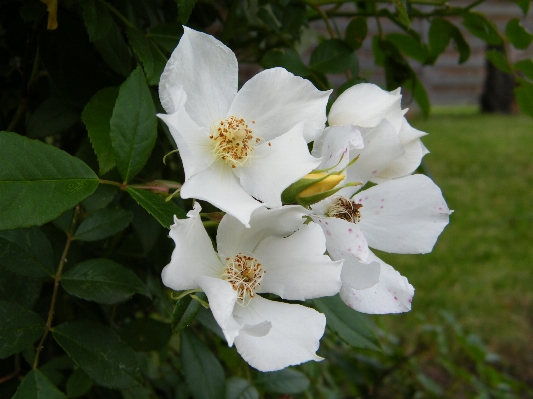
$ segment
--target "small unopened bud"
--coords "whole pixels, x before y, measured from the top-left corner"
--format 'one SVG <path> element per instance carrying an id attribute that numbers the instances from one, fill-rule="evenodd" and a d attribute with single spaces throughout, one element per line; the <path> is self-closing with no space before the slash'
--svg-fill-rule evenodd
<path id="1" fill-rule="evenodd" d="M 301 191 L 297 196 L 298 198 L 305 197 L 325 192 L 331 190 L 337 186 L 346 177 L 344 174 L 334 175 L 328 175 L 324 173 L 310 173 L 303 178 L 308 179 L 318 179 L 322 178 L 326 176 L 324 179 L 317 182 Z"/>

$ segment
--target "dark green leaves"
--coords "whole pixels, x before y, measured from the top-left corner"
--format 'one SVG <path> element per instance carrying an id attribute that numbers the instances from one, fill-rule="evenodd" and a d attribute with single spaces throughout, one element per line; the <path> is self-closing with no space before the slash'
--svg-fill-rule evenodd
<path id="1" fill-rule="evenodd" d="M 47 237 L 37 228 L 0 231 L 0 264 L 12 272 L 20 275 L 32 277 L 38 277 L 53 276 L 55 272 L 53 261 L 53 253 L 51 245 Z"/>
<path id="2" fill-rule="evenodd" d="M 225 381 L 224 372 L 218 360 L 202 341 L 198 337 L 188 330 L 184 330 L 181 334 L 181 346 L 183 373 L 186 381 L 195 399 L 223 399 L 225 394 Z"/>
<path id="3" fill-rule="evenodd" d="M 95 0 L 80 0 L 79 2 L 83 10 L 83 16 L 91 42 L 97 40 L 104 38 L 111 28 L 114 23 L 111 16 L 102 2 Z"/>
<path id="4" fill-rule="evenodd" d="M 508 39 L 513 45 L 516 49 L 526 49 L 531 43 L 533 39 L 533 35 L 532 35 L 520 24 L 520 20 L 516 18 L 510 20 L 507 24 L 505 33 Z"/>
<path id="5" fill-rule="evenodd" d="M 351 46 L 353 50 L 357 50 L 362 46 L 363 42 L 366 37 L 368 29 L 367 26 L 366 19 L 361 17 L 356 17 L 351 20 L 346 29 L 345 34 L 345 41 Z"/>
<path id="6" fill-rule="evenodd" d="M 121 339 L 136 351 L 153 351 L 163 348 L 168 342 L 171 336 L 172 332 L 169 324 L 146 317 L 143 318 L 135 319 L 124 327 L 120 333 Z"/>
<path id="7" fill-rule="evenodd" d="M 168 52 L 172 52 L 176 47 L 183 33 L 183 28 L 181 24 L 177 23 L 165 23 L 154 26 L 147 35 L 147 37 L 151 39 Z"/>
<path id="8" fill-rule="evenodd" d="M 491 61 L 492 64 L 502 71 L 506 73 L 510 73 L 512 72 L 510 68 L 507 60 L 505 55 L 501 52 L 496 50 L 489 50 L 486 54 L 487 59 Z"/>
<path id="9" fill-rule="evenodd" d="M 394 0 L 397 9 L 400 22 L 401 22 L 408 28 L 410 28 L 410 21 L 409 16 L 407 10 L 407 1 L 405 0 Z"/>
<path id="10" fill-rule="evenodd" d="M 0 220 L 0 230 L 5 230 L 42 224 L 54 219 L 66 210 L 70 208 L 91 194 L 96 188 L 98 184 L 97 176 L 85 163 L 61 150 L 36 140 L 31 140 L 13 133 L 0 132 L 0 157 L 2 164 L 0 171 L 0 206 L 2 213 Z"/>
<path id="11" fill-rule="evenodd" d="M 283 370 L 266 373 L 261 373 L 254 381 L 255 385 L 262 390 L 268 392 L 284 394 L 296 394 L 304 392 L 309 387 L 310 381 L 304 374 L 296 370 L 290 369 L 285 369 Z"/>
<path id="12" fill-rule="evenodd" d="M 63 274 L 61 281 L 64 289 L 71 294 L 84 299 L 106 304 L 115 304 L 126 300 L 136 293 L 150 297 L 150 294 L 144 284 L 132 271 L 113 261 L 106 259 L 93 259 L 81 263 Z"/>
<path id="13" fill-rule="evenodd" d="M 167 201 L 162 197 L 152 192 L 145 190 L 140 190 L 129 187 L 127 187 L 127 191 L 135 201 L 158 220 L 161 224 L 161 225 L 167 229 L 174 223 L 174 214 L 179 218 L 185 218 L 186 216 L 185 212 L 171 201 Z"/>
<path id="14" fill-rule="evenodd" d="M 22 350 L 30 345 L 34 342 L 44 333 L 45 323 L 38 315 L 26 309 L 19 305 L 12 303 L 0 301 L 0 359 L 5 358 Z"/>
<path id="15" fill-rule="evenodd" d="M 118 94 L 118 88 L 112 87 L 108 87 L 97 92 L 91 99 L 84 109 L 82 115 L 82 119 L 86 126 L 91 143 L 98 159 L 100 175 L 105 174 L 115 166 L 113 150 L 111 145 L 110 130 L 110 121 Z"/>
<path id="16" fill-rule="evenodd" d="M 32 369 L 24 378 L 12 399 L 66 399 L 66 396 L 56 387 L 46 377 L 41 371 Z"/>
<path id="17" fill-rule="evenodd" d="M 464 62 L 470 57 L 470 48 L 457 27 L 445 19 L 437 18 L 432 20 L 429 32 L 429 42 L 431 50 L 430 53 L 430 62 L 433 63 L 441 53 L 443 53 L 450 42 L 450 39 L 454 41 L 455 46 L 459 53 L 459 64 Z"/>
<path id="18" fill-rule="evenodd" d="M 297 52 L 289 48 L 270 49 L 263 57 L 261 60 L 261 64 L 264 68 L 283 67 L 293 74 L 304 77 L 309 76 L 309 71 L 302 61 Z"/>
<path id="19" fill-rule="evenodd" d="M 331 297 L 326 297 L 314 300 L 317 310 L 325 314 L 327 321 L 327 327 L 333 331 L 348 344 L 355 348 L 380 350 L 380 345 L 378 340 L 372 329 L 370 328 L 362 315 L 345 305 L 338 295 Z"/>
<path id="20" fill-rule="evenodd" d="M 351 68 L 356 60 L 355 56 L 351 47 L 343 41 L 339 39 L 330 39 L 321 43 L 312 53 L 309 64 L 311 68 L 319 72 L 326 73 L 339 73 Z"/>
<path id="21" fill-rule="evenodd" d="M 124 389 L 140 383 L 141 377 L 137 364 L 135 352 L 120 340 L 118 336 L 112 330 L 97 323 L 89 321 L 77 321 L 62 324 L 52 329 L 53 335 L 58 344 L 62 347 L 76 364 L 81 367 L 90 378 L 100 385 L 117 389 Z"/>
<path id="22" fill-rule="evenodd" d="M 193 10 L 196 3 L 196 0 L 177 0 L 178 9 L 179 13 L 179 17 L 182 24 L 186 24 Z"/>
<path id="23" fill-rule="evenodd" d="M 489 44 L 493 45 L 497 45 L 502 43 L 502 39 L 495 24 L 491 21 L 487 19 L 485 15 L 479 13 L 469 12 L 462 13 L 463 21 L 463 25 L 475 36 L 483 40 Z"/>
<path id="24" fill-rule="evenodd" d="M 121 86 L 111 119 L 111 141 L 114 151 L 116 164 L 124 182 L 128 182 L 140 171 L 147 161 L 154 146 L 157 135 L 157 128 L 156 111 L 141 68 L 137 67 Z"/>
<path id="25" fill-rule="evenodd" d="M 520 80 L 520 86 L 515 89 L 515 94 L 518 102 L 523 112 L 532 117 L 533 117 L 533 84 L 523 80 Z"/>
<path id="26" fill-rule="evenodd" d="M 225 399 L 259 399 L 259 394 L 257 390 L 249 381 L 242 378 L 234 377 L 228 379 L 226 383 L 226 394 Z"/>
<path id="27" fill-rule="evenodd" d="M 132 213 L 130 211 L 119 209 L 111 209 L 105 208 L 97 211 L 88 216 L 78 227 L 74 235 L 73 239 L 83 241 L 95 241 L 106 238 L 119 232 L 127 227 L 130 223 L 133 217 Z"/>
<path id="28" fill-rule="evenodd" d="M 391 42 L 404 54 L 420 62 L 421 63 L 425 63 L 429 55 L 429 52 L 427 48 L 420 40 L 408 35 L 397 33 L 391 33 L 386 35 L 386 39 Z"/>
<path id="29" fill-rule="evenodd" d="M 518 62 L 514 64 L 514 68 L 519 71 L 523 73 L 524 73 L 524 75 L 533 80 L 533 61 L 530 59 L 526 59 Z"/>
<path id="30" fill-rule="evenodd" d="M 178 300 L 175 305 L 172 316 L 171 326 L 174 333 L 179 333 L 193 321 L 201 307 L 201 305 L 199 301 L 193 299 L 190 295 L 186 295 Z"/>
<path id="31" fill-rule="evenodd" d="M 149 85 L 155 85 L 159 83 L 160 77 L 167 61 L 166 57 L 162 53 L 159 49 L 153 42 L 137 29 L 131 28 L 127 28 L 126 31 L 129 41 L 136 54 L 137 54 L 143 65 L 147 80 Z"/>

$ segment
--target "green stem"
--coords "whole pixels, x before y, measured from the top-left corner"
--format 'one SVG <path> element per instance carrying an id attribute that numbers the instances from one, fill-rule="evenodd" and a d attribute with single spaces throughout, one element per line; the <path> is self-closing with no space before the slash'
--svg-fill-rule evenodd
<path id="1" fill-rule="evenodd" d="M 54 287 L 47 321 L 44 333 L 39 343 L 33 365 L 33 369 L 37 368 L 40 355 L 45 340 L 52 327 L 53 316 L 54 314 L 60 280 L 63 269 L 72 240 L 76 228 L 78 216 L 79 216 L 81 209 L 79 205 L 76 205 L 69 232 L 67 234 L 67 239 L 54 280 Z"/>
<path id="2" fill-rule="evenodd" d="M 326 13 L 317 5 L 313 5 L 313 7 L 320 15 L 324 21 L 331 38 L 334 38 L 335 36 L 334 32 L 329 21 L 329 19 Z"/>
<path id="3" fill-rule="evenodd" d="M 102 179 L 99 179 L 99 183 L 101 184 L 105 184 L 112 185 L 116 186 L 123 190 L 124 190 L 126 189 L 126 185 L 121 183 L 116 182 Z"/>
<path id="4" fill-rule="evenodd" d="M 486 1 L 484 0 L 477 0 L 475 1 L 463 9 L 466 11 L 470 11 L 469 10 L 484 2 Z"/>
<path id="5" fill-rule="evenodd" d="M 107 2 L 103 0 L 100 0 L 103 5 L 105 6 L 121 20 L 129 27 L 132 28 L 136 28 L 124 15 L 113 6 Z"/>

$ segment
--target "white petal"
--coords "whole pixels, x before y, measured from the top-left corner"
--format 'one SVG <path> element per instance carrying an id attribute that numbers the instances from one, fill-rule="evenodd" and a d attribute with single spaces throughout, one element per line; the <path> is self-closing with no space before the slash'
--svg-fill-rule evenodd
<path id="1" fill-rule="evenodd" d="M 300 122 L 305 122 L 304 137 L 307 142 L 315 140 L 324 128 L 326 117 L 325 111 L 330 91 L 318 91 L 310 81 L 294 75 L 282 68 L 272 68 L 259 73 L 246 82 L 236 96 L 227 115 L 233 115 L 245 118 L 249 126 L 253 129 L 254 135 L 262 138 L 267 141 L 279 136 L 290 130 L 295 125 Z"/>
<path id="2" fill-rule="evenodd" d="M 221 328 L 227 341 L 229 346 L 233 345 L 234 340 L 242 326 L 233 319 L 233 312 L 237 298 L 237 291 L 233 289 L 230 283 L 219 278 L 205 277 L 196 277 L 197 283 L 208 297 L 209 305 L 215 319 Z"/>
<path id="3" fill-rule="evenodd" d="M 204 200 L 209 202 L 220 209 L 234 216 L 240 221 L 248 227 L 251 213 L 256 209 L 264 205 L 252 198 L 241 186 L 231 167 L 223 161 L 219 160 L 214 162 L 209 168 L 195 175 L 183 184 L 180 194 L 182 198 L 194 198 Z"/>
<path id="4" fill-rule="evenodd" d="M 381 183 L 391 179 L 403 177 L 412 174 L 417 169 L 421 162 L 423 157 L 427 152 L 421 141 L 418 138 L 404 145 L 405 154 L 391 163 L 388 167 L 381 171 L 372 181 L 376 183 Z"/>
<path id="5" fill-rule="evenodd" d="M 363 290 L 372 287 L 379 282 L 381 269 L 379 262 L 367 260 L 371 263 L 359 263 L 355 257 L 346 257 L 343 267 L 341 277 L 343 285 L 346 285 L 357 290 Z"/>
<path id="6" fill-rule="evenodd" d="M 349 88 L 340 95 L 331 107 L 328 117 L 329 125 L 349 125 L 351 124 L 363 127 L 376 127 L 384 117 L 394 126 L 396 132 L 399 132 L 404 114 L 401 109 L 401 95 L 398 91 L 388 92 L 383 90 L 376 85 L 368 83 L 362 83 Z"/>
<path id="7" fill-rule="evenodd" d="M 401 128 L 398 134 L 400 140 L 402 144 L 406 144 L 427 135 L 428 134 L 424 132 L 412 127 L 404 116 L 402 123 Z"/>
<path id="8" fill-rule="evenodd" d="M 185 108 L 181 107 L 174 114 L 158 114 L 157 116 L 163 120 L 167 125 L 180 153 L 185 173 L 186 181 L 193 175 L 206 169 L 214 162 L 215 158 L 213 155 L 213 144 L 206 129 L 198 127 L 186 112 Z"/>
<path id="9" fill-rule="evenodd" d="M 364 146 L 363 138 L 359 129 L 352 124 L 347 126 L 337 126 L 327 127 L 319 138 L 314 142 L 312 154 L 316 157 L 322 157 L 322 161 L 316 169 L 328 169 L 336 166 L 335 170 L 341 170 L 349 163 L 349 152 L 354 149 L 362 149 Z M 342 156 L 342 161 L 340 162 Z"/>
<path id="10" fill-rule="evenodd" d="M 359 154 L 359 159 L 347 169 L 346 173 L 347 177 L 345 181 L 350 182 L 359 182 L 365 184 L 376 176 L 389 165 L 404 154 L 404 149 L 393 127 L 387 120 L 383 120 L 377 127 L 368 129 L 361 129 L 364 142 L 364 148 L 360 150 L 357 149 L 350 152 L 350 159 L 354 159 Z M 343 189 L 338 195 L 349 197 L 361 187 Z"/>
<path id="11" fill-rule="evenodd" d="M 220 119 L 224 119 L 237 91 L 238 66 L 236 57 L 232 51 L 212 36 L 184 27 L 184 33 L 178 45 L 172 54 L 161 76 L 159 90 L 161 102 L 167 113 L 174 113 L 177 109 L 172 97 L 172 88 L 181 85 L 187 95 L 187 101 L 185 105 L 187 112 L 197 125 L 209 129 L 212 123 Z"/>
<path id="12" fill-rule="evenodd" d="M 368 258 L 373 262 L 379 262 L 381 270 L 378 283 L 369 288 L 363 289 L 358 289 L 348 283 L 344 283 L 340 295 L 341 299 L 350 307 L 360 312 L 371 314 L 382 314 L 406 312 L 411 310 L 411 304 L 414 293 L 414 288 L 405 277 L 401 276 L 396 270 L 381 260 L 371 253 Z"/>
<path id="13" fill-rule="evenodd" d="M 297 365 L 312 360 L 318 361 L 323 359 L 316 355 L 320 339 L 324 332 L 326 320 L 324 315 L 312 309 L 299 305 L 270 301 L 256 295 L 246 307 L 236 306 L 234 312 L 235 317 L 239 322 L 254 325 L 264 321 L 270 321 L 272 327 L 267 335 L 260 337 L 247 334 L 243 331 L 235 340 L 235 346 L 242 357 L 253 367 L 263 372 L 279 370 L 292 365 Z"/>
<path id="14" fill-rule="evenodd" d="M 361 229 L 358 225 L 342 219 L 319 216 L 312 216 L 313 220 L 321 226 L 325 234 L 327 250 L 332 258 L 338 260 L 348 257 L 357 257 L 361 262 L 366 262 L 368 256 L 369 250 L 366 238 Z"/>
<path id="15" fill-rule="evenodd" d="M 282 206 L 281 195 L 284 189 L 314 169 L 321 161 L 310 155 L 307 145 L 302 135 L 303 129 L 303 123 L 299 123 L 286 133 L 256 147 L 249 164 L 235 169 L 235 173 L 240 179 L 242 187 L 255 198 L 263 202 L 265 206 L 277 208 Z"/>
<path id="16" fill-rule="evenodd" d="M 448 223 L 450 212 L 442 196 L 441 190 L 426 175 L 413 175 L 386 182 L 359 193 L 353 199 L 364 206 L 360 209 L 361 219 L 358 224 L 362 229 L 370 247 L 393 253 L 426 253 L 431 251 L 439 235 Z"/>
<path id="17" fill-rule="evenodd" d="M 259 208 L 253 212 L 250 221 L 250 227 L 246 228 L 239 220 L 232 216 L 227 214 L 222 218 L 217 231 L 217 248 L 218 252 L 223 259 L 234 256 L 240 252 L 246 253 L 253 253 L 260 242 L 268 236 L 285 237 L 291 234 L 300 228 L 304 222 L 303 216 L 309 214 L 306 209 L 298 205 L 292 206 L 285 206 L 281 208 L 269 210 L 265 208 Z"/>
<path id="18" fill-rule="evenodd" d="M 195 280 L 198 276 L 207 276 L 216 277 L 221 275 L 223 266 L 213 248 L 211 241 L 204 228 L 199 215 L 201 208 L 199 204 L 195 204 L 194 209 L 188 212 L 188 219 L 179 219 L 175 218 L 175 223 L 171 226 L 169 235 L 174 241 L 176 245 L 169 264 L 165 266 L 162 272 L 162 280 L 164 285 L 175 290 L 183 290 L 199 288 Z"/>
<path id="19" fill-rule="evenodd" d="M 302 228 L 287 238 L 269 237 L 262 241 L 253 254 L 263 266 L 265 274 L 258 292 L 263 293 L 274 293 L 284 299 L 293 300 L 302 300 L 335 295 L 339 291 L 341 284 L 340 275 L 343 261 L 333 262 L 324 253 L 326 249 L 324 234 L 320 226 L 314 223 L 300 227 Z"/>

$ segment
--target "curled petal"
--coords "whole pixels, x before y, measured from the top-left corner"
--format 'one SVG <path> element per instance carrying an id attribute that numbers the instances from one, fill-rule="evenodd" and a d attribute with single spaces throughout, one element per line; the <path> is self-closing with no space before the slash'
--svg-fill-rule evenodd
<path id="1" fill-rule="evenodd" d="M 375 314 L 402 313 L 411 310 L 411 304 L 414 293 L 414 289 L 412 285 L 391 266 L 382 261 L 370 252 L 369 258 L 370 264 L 379 263 L 380 267 L 379 281 L 371 287 L 359 289 L 351 280 L 344 281 L 340 294 L 341 299 L 350 307 L 362 313 Z M 345 264 L 343 268 L 353 266 L 357 261 L 353 259 L 349 259 Z M 356 267 L 363 267 L 369 265 L 356 265 Z"/>
<path id="2" fill-rule="evenodd" d="M 353 125 L 347 126 L 337 126 L 327 127 L 319 138 L 314 142 L 312 155 L 316 157 L 322 157 L 322 161 L 316 169 L 328 169 L 336 166 L 335 170 L 341 170 L 349 163 L 349 152 L 354 149 L 362 149 L 364 146 L 363 138 L 359 129 Z M 342 156 L 342 161 L 340 162 Z"/>
<path id="3" fill-rule="evenodd" d="M 334 295 L 339 291 L 341 283 L 340 277 L 342 261 L 333 262 L 324 253 L 326 249 L 324 234 L 319 225 L 311 223 L 301 227 L 298 231 L 286 238 L 276 237 L 269 237 L 262 241 L 254 252 L 254 255 L 262 265 L 265 273 L 259 292 L 278 294 L 282 299 L 297 300 L 303 300 Z"/>
<path id="4" fill-rule="evenodd" d="M 219 225 L 217 233 L 217 250 L 222 258 L 231 257 L 241 252 L 253 253 L 260 242 L 268 236 L 281 237 L 285 237 L 293 233 L 303 225 L 304 221 L 303 216 L 310 214 L 305 208 L 295 205 L 274 209 L 258 208 L 252 213 L 250 221 L 250 227 L 246 228 L 239 220 L 228 214 L 223 217 Z"/>
<path id="5" fill-rule="evenodd" d="M 227 47 L 212 36 L 184 27 L 184 33 L 178 45 L 172 54 L 161 76 L 159 91 L 161 103 L 168 114 L 177 112 L 177 105 L 173 102 L 172 87 L 181 86 L 187 95 L 186 110 L 194 122 L 201 127 L 209 128 L 213 122 L 225 118 L 228 110 L 237 92 L 238 64 L 234 53 Z"/>
<path id="6" fill-rule="evenodd" d="M 319 341 L 324 332 L 326 320 L 324 315 L 312 309 L 299 305 L 270 301 L 257 295 L 252 300 L 247 307 L 236 306 L 234 313 L 236 320 L 244 324 L 257 325 L 265 321 L 271 322 L 271 328 L 267 335 L 259 337 L 247 333 L 243 329 L 241 334 L 235 338 L 235 345 L 239 353 L 251 366 L 263 372 L 279 370 L 292 365 L 297 365 L 312 360 L 318 361 L 323 359 L 316 355 L 319 345 Z"/>
<path id="7" fill-rule="evenodd" d="M 363 127 L 374 127 L 378 125 L 384 117 L 394 126 L 396 133 L 400 130 L 404 113 L 401 109 L 401 95 L 398 89 L 392 92 L 384 91 L 376 85 L 368 83 L 362 83 L 350 87 L 339 96 L 332 106 L 329 113 L 328 118 L 329 125 L 349 125 L 351 124 Z"/>
<path id="8" fill-rule="evenodd" d="M 162 280 L 164 285 L 175 290 L 183 290 L 200 288 L 195 279 L 201 276 L 219 277 L 222 271 L 223 266 L 214 250 L 210 239 L 206 232 L 199 215 L 201 209 L 200 205 L 196 203 L 193 210 L 189 211 L 187 215 L 189 219 L 179 219 L 175 218 L 175 222 L 170 229 L 170 236 L 174 241 L 176 246 L 172 254 L 171 261 L 162 271 Z"/>
<path id="9" fill-rule="evenodd" d="M 296 76 L 282 68 L 273 68 L 261 72 L 246 82 L 236 96 L 227 115 L 246 117 L 248 125 L 254 130 L 254 135 L 258 136 L 267 141 L 284 134 L 300 122 L 304 122 L 303 134 L 306 142 L 314 141 L 320 134 L 324 128 L 326 117 L 325 111 L 330 91 L 318 91 L 311 82 Z"/>

